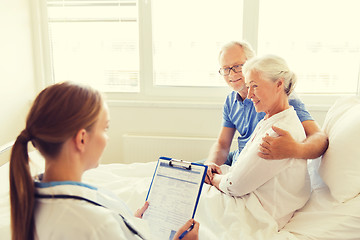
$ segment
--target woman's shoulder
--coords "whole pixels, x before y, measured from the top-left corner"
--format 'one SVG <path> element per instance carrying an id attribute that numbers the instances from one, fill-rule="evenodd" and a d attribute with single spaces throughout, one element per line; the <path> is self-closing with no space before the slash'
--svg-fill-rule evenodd
<path id="1" fill-rule="evenodd" d="M 304 129 L 293 107 L 291 107 L 285 111 L 281 119 L 280 117 L 273 125 L 277 127 L 287 131 L 292 135 L 292 137 L 298 141 L 302 141 L 306 137 Z"/>
<path id="2" fill-rule="evenodd" d="M 66 204 L 57 203 L 56 206 L 41 206 L 42 208 L 36 216 L 36 228 L 40 239 L 45 239 L 49 236 L 58 236 L 54 239 L 121 239 L 123 233 L 119 223 L 112 212 L 102 207 L 94 206 L 86 203 L 84 204 L 77 204 L 79 203 L 72 204 L 64 203 Z"/>

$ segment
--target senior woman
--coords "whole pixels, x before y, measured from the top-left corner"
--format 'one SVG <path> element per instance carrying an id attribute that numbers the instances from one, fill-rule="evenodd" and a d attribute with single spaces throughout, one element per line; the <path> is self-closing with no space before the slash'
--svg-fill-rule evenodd
<path id="1" fill-rule="evenodd" d="M 289 68 L 287 64 L 282 58 L 272 55 L 268 55 L 247 61 L 243 67 L 246 84 L 248 88 L 248 93 L 247 97 L 253 101 L 256 111 L 266 113 L 265 118 L 259 122 L 246 146 L 239 156 L 235 164 L 222 174 L 215 174 L 210 184 L 215 186 L 221 191 L 229 195 L 239 197 L 254 193 L 264 208 L 277 222 L 280 230 L 289 220 L 295 211 L 303 206 L 307 201 L 310 195 L 310 183 L 307 168 L 307 161 L 292 158 L 273 161 L 268 161 L 259 157 L 257 153 L 263 137 L 267 135 L 276 137 L 276 132 L 271 128 L 274 126 L 287 130 L 296 141 L 303 141 L 306 137 L 304 130 L 292 106 L 289 105 L 288 98 L 294 88 L 296 81 L 296 76 Z"/>

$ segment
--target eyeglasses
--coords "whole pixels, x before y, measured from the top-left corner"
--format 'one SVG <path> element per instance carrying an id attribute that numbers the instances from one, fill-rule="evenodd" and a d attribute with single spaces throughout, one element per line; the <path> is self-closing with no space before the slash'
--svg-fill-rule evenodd
<path id="1" fill-rule="evenodd" d="M 219 71 L 220 75 L 224 76 L 228 76 L 230 73 L 232 69 L 234 73 L 238 73 L 243 71 L 242 70 L 243 64 L 238 64 L 240 65 L 236 65 L 228 68 L 220 68 Z"/>

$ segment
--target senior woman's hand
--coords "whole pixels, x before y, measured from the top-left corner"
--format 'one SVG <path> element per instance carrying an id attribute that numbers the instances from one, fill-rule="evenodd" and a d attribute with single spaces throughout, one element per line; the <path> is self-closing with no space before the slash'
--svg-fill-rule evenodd
<path id="1" fill-rule="evenodd" d="M 221 167 L 214 163 L 205 164 L 207 163 L 204 164 L 208 166 L 207 173 L 205 180 L 205 183 L 213 185 L 212 182 L 214 175 L 215 174 L 222 174 Z"/>
<path id="2" fill-rule="evenodd" d="M 212 185 L 216 187 L 219 191 L 222 191 L 219 186 L 223 176 L 222 174 L 214 174 L 213 178 L 211 182 Z"/>

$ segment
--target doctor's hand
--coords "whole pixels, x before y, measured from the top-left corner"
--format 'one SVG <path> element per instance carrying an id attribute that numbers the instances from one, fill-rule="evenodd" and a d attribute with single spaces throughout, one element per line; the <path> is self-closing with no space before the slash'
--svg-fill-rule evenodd
<path id="1" fill-rule="evenodd" d="M 260 145 L 258 156 L 264 159 L 273 160 L 277 160 L 294 157 L 299 147 L 299 143 L 295 141 L 288 131 L 283 130 L 280 128 L 273 126 L 272 129 L 279 135 L 276 137 L 272 137 L 267 134 L 262 140 L 264 141 Z"/>
<path id="2" fill-rule="evenodd" d="M 182 236 L 184 237 L 180 239 L 182 240 L 197 240 L 199 239 L 198 235 L 199 227 L 199 223 L 194 220 L 195 219 L 190 219 L 177 231 L 173 239 L 174 240 L 179 240 L 181 235 Z M 190 231 L 189 229 L 193 224 L 193 227 Z M 186 231 L 189 231 L 184 235 L 182 234 Z"/>
<path id="3" fill-rule="evenodd" d="M 142 218 L 143 215 L 147 208 L 148 208 L 149 204 L 147 201 L 146 201 L 143 207 L 142 207 L 138 209 L 137 210 L 134 215 L 135 217 Z"/>
<path id="4" fill-rule="evenodd" d="M 214 174 L 222 174 L 222 172 L 220 168 L 217 164 L 213 163 L 209 163 L 211 164 L 205 164 L 208 166 L 206 178 L 205 179 L 205 183 L 213 185 L 212 184 L 212 180 L 214 176 Z"/>

